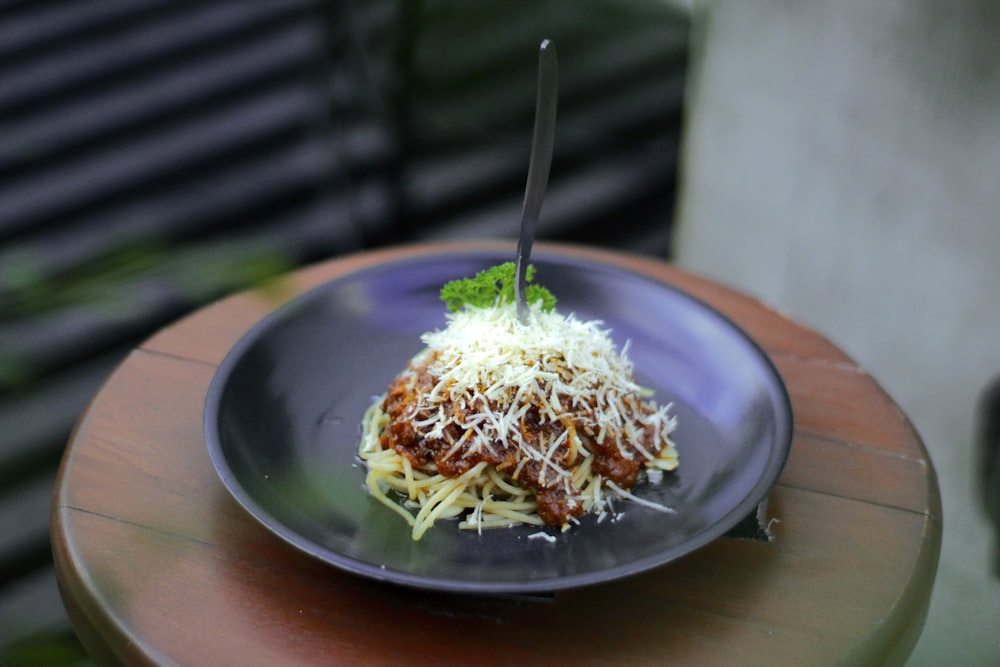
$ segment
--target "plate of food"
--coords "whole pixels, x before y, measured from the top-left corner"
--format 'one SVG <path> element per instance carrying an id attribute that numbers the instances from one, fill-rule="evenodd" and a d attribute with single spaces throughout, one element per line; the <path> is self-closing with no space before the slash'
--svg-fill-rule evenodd
<path id="1" fill-rule="evenodd" d="M 665 564 L 720 537 L 753 512 L 772 487 L 787 458 L 792 432 L 792 411 L 782 379 L 760 346 L 725 316 L 677 287 L 613 265 L 552 249 L 533 256 L 528 313 L 517 314 L 511 284 L 513 266 L 500 250 L 454 251 L 448 249 L 414 254 L 357 270 L 311 290 L 271 313 L 247 332 L 223 359 L 211 383 L 205 404 L 205 434 L 211 459 L 228 491 L 259 522 L 299 550 L 356 575 L 413 587 L 461 593 L 540 593 L 606 582 Z"/>

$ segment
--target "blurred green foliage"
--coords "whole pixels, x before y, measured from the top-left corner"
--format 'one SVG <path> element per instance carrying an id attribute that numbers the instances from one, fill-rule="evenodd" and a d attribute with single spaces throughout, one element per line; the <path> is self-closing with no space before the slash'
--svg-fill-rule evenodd
<path id="1" fill-rule="evenodd" d="M 113 248 L 88 263 L 60 273 L 48 274 L 39 267 L 43 264 L 28 253 L 9 254 L 0 259 L 0 322 L 13 318 L 28 317 L 79 306 L 116 310 L 123 305 L 128 305 L 128 289 L 143 279 L 159 278 L 168 281 L 176 288 L 180 297 L 200 301 L 228 290 L 260 284 L 291 268 L 291 262 L 272 250 L 258 247 L 231 247 L 175 252 L 164 246 L 151 242 L 135 242 Z"/>
<path id="2" fill-rule="evenodd" d="M 43 633 L 17 641 L 5 647 L 0 647 L 0 665 L 7 667 L 93 667 L 93 663 L 73 636 L 63 635 L 48 635 Z"/>
<path id="3" fill-rule="evenodd" d="M 120 322 L 146 318 L 154 321 L 165 303 L 172 303 L 175 308 L 194 307 L 230 292 L 255 287 L 271 293 L 282 288 L 277 278 L 293 267 L 293 261 L 272 249 L 258 245 L 232 245 L 182 249 L 170 248 L 150 240 L 117 245 L 87 263 L 60 271 L 46 271 L 40 258 L 27 251 L 0 255 L 0 324 L 50 318 L 53 326 L 58 325 L 58 315 L 72 311 L 83 312 L 93 317 Z M 9 389 L 31 379 L 34 370 L 3 344 L 0 337 L 0 389 Z"/>

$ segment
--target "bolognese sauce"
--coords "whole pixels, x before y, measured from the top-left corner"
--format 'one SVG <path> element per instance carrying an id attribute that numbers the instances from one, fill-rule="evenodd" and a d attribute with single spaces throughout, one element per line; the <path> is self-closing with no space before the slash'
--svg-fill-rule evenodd
<path id="1" fill-rule="evenodd" d="M 666 406 L 658 407 L 646 399 L 642 388 L 634 382 L 625 349 L 620 353 L 600 323 L 535 310 L 530 328 L 518 321 L 512 304 L 493 308 L 464 310 L 450 315 L 448 328 L 423 335 L 426 346 L 392 382 L 374 409 L 381 417 L 363 450 L 395 453 L 403 467 L 449 480 L 464 478 L 477 471 L 488 470 L 494 483 L 486 493 L 473 491 L 465 507 L 482 510 L 487 501 L 508 496 L 507 485 L 523 489 L 534 506 L 524 511 L 537 517 L 539 524 L 565 527 L 587 511 L 603 510 L 602 489 L 631 490 L 644 469 L 672 470 L 677 464 L 677 453 L 670 437 L 677 422 Z M 413 481 L 394 486 L 415 495 Z"/>

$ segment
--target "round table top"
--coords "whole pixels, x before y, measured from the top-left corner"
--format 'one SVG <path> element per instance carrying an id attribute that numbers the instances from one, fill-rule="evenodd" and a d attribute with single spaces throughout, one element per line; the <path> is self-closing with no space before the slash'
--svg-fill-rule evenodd
<path id="1" fill-rule="evenodd" d="M 723 313 L 756 340 L 778 369 L 790 396 L 796 423 L 789 457 L 764 509 L 771 541 L 725 536 L 676 561 L 625 579 L 545 596 L 462 596 L 405 588 L 346 574 L 289 546 L 257 522 L 229 494 L 212 466 L 203 433 L 203 403 L 215 369 L 239 337 L 281 301 L 349 272 L 420 253 L 513 247 L 499 241 L 394 248 L 344 257 L 297 271 L 282 281 L 280 290 L 240 293 L 198 311 L 163 330 L 135 349 L 112 375 L 81 418 L 66 450 L 53 500 L 52 542 L 61 591 L 76 632 L 98 664 L 162 665 L 421 664 L 601 664 L 605 663 L 699 665 L 903 664 L 923 626 L 940 550 L 941 509 L 936 477 L 926 451 L 906 417 L 873 378 L 824 337 L 736 291 L 649 258 L 565 245 L 537 244 L 542 249 L 622 267 L 686 291 Z"/>

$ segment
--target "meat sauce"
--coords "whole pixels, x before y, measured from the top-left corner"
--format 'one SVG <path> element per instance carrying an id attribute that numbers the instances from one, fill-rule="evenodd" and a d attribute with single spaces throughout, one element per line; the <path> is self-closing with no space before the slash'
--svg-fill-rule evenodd
<path id="1" fill-rule="evenodd" d="M 475 438 L 464 429 L 470 409 L 446 399 L 432 407 L 422 406 L 421 399 L 433 389 L 439 380 L 427 368 L 433 361 L 433 356 L 417 366 L 412 364 L 389 385 L 382 407 L 390 419 L 379 439 L 384 449 L 393 448 L 418 468 L 426 469 L 432 465 L 440 473 L 449 477 L 457 477 L 484 460 L 498 471 L 509 473 L 520 486 L 533 492 L 536 498 L 538 517 L 548 525 L 563 526 L 573 517 L 580 516 L 584 510 L 579 491 L 561 470 L 570 472 L 583 461 L 585 453 L 579 450 L 581 446 L 593 454 L 592 470 L 626 490 L 635 484 L 643 459 L 632 445 L 607 433 L 598 441 L 600 430 L 591 408 L 560 416 L 558 420 L 544 419 L 538 405 L 532 403 L 516 425 L 524 445 L 517 443 L 515 438 L 493 438 L 487 445 L 471 446 Z M 431 428 L 418 425 L 431 420 L 431 409 L 436 414 L 443 409 L 446 425 L 432 436 Z M 653 409 L 637 400 L 629 400 L 626 407 L 633 417 L 648 415 Z M 655 438 L 655 429 L 648 428 L 641 431 L 647 440 Z M 546 452 L 548 463 L 526 452 Z M 657 452 L 663 447 L 643 442 L 645 449 Z M 557 446 L 552 446 L 568 429 L 570 434 Z M 488 408 L 498 411 L 498 406 L 491 403 Z"/>

